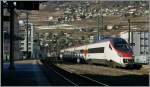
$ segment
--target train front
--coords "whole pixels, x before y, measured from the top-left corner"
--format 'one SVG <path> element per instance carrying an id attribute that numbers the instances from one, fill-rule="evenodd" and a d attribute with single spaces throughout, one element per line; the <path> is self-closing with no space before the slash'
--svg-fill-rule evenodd
<path id="1" fill-rule="evenodd" d="M 141 68 L 141 64 L 135 63 L 134 60 L 134 54 L 130 46 L 129 45 L 124 39 L 120 38 L 115 38 L 113 41 L 114 48 L 115 48 L 119 56 L 121 57 L 122 61 L 121 60 L 122 64 L 122 67 L 133 68 L 137 68 L 137 69 Z"/>

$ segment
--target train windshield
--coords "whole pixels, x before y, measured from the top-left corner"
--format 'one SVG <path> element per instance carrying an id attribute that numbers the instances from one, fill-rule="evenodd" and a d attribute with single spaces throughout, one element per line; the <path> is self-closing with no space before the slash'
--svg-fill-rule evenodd
<path id="1" fill-rule="evenodd" d="M 119 50 L 126 51 L 130 51 L 130 47 L 129 46 L 125 40 L 120 38 L 116 38 L 112 41 L 114 41 L 114 47 Z"/>

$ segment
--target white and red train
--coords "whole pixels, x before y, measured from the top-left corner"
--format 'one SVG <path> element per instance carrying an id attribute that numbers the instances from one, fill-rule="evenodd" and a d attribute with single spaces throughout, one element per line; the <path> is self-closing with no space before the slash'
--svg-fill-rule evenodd
<path id="1" fill-rule="evenodd" d="M 84 60 L 88 63 L 95 63 L 104 64 L 108 65 L 112 67 L 125 67 L 132 66 L 130 67 L 137 66 L 137 64 L 135 64 L 134 59 L 133 52 L 129 45 L 124 39 L 120 38 L 108 38 L 110 39 L 105 39 L 100 41 L 96 43 L 89 44 L 81 46 L 68 48 L 66 49 L 62 49 L 60 52 L 60 57 L 63 59 L 72 59 L 76 60 L 77 63 L 79 63 L 82 61 L 80 60 Z"/>

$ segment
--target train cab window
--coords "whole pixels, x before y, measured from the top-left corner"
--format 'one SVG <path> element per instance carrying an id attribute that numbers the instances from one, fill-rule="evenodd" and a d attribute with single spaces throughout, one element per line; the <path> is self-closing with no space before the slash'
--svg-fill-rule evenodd
<path id="1" fill-rule="evenodd" d="M 124 39 L 118 38 L 113 40 L 114 46 L 115 48 L 121 50 L 125 51 L 129 51 L 130 49 L 129 45 L 127 43 Z"/>

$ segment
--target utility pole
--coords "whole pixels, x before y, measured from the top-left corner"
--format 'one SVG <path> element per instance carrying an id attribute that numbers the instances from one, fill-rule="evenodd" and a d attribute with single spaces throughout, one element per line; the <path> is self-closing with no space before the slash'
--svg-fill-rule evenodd
<path id="1" fill-rule="evenodd" d="M 97 15 L 98 19 L 97 17 L 98 30 L 98 39 L 99 41 L 100 31 L 100 16 L 99 12 L 100 6 L 100 2 L 98 2 L 98 17 Z"/>
<path id="2" fill-rule="evenodd" d="M 133 33 L 134 35 L 133 30 L 131 30 L 131 38 L 132 48 L 133 50 L 133 45 L 134 41 L 133 43 L 134 40 L 133 35 Z"/>
<path id="3" fill-rule="evenodd" d="M 147 61 L 148 59 L 148 65 L 150 62 L 150 28 L 147 29 L 149 29 L 148 34 L 148 56 Z M 150 22 L 147 23 L 150 25 Z M 150 18 L 149 16 L 149 21 L 150 19 Z M 150 14 L 148 15 L 150 16 Z M 150 5 L 150 2 L 149 3 Z M 149 83 L 150 85 L 150 82 Z"/>
<path id="4" fill-rule="evenodd" d="M 1 47 L 1 74 L 2 78 L 1 76 L 2 84 L 3 86 L 4 84 L 4 79 L 3 81 L 4 77 L 3 64 L 3 52 L 4 48 L 3 43 L 4 43 L 3 34 L 3 20 L 4 22 L 3 17 L 3 1 L 1 1 L 1 42 L 2 40 Z"/>
<path id="5" fill-rule="evenodd" d="M 102 2 L 99 1 L 98 4 L 98 17 L 97 15 L 98 19 L 97 17 L 98 21 L 97 19 L 98 23 L 98 41 L 99 39 L 100 33 L 100 29 L 103 30 L 103 17 L 102 6 Z M 100 26 L 100 14 L 101 16 L 101 29 Z M 101 33 L 103 36 L 103 31 Z M 100 9 L 100 13 L 99 15 L 99 11 Z"/>
<path id="6" fill-rule="evenodd" d="M 148 63 L 150 63 L 150 27 L 149 29 L 148 38 L 149 36 L 148 41 L 149 47 L 148 45 L 149 49 L 148 56 L 148 61 L 149 59 Z M 150 26 L 150 21 L 149 23 Z M 150 16 L 149 19 L 150 20 Z M 150 5 L 150 2 L 149 3 Z M 150 82 L 149 83 L 150 85 Z"/>
<path id="7" fill-rule="evenodd" d="M 56 41 L 56 64 L 58 60 L 59 55 L 58 57 L 59 51 L 59 37 Z"/>
<path id="8" fill-rule="evenodd" d="M 9 69 L 15 69 L 14 64 L 14 8 L 13 1 L 9 1 L 8 4 L 10 11 L 10 62 Z"/>
<path id="9" fill-rule="evenodd" d="M 102 28 L 101 27 L 102 33 L 103 36 L 103 16 L 102 5 L 102 1 L 100 4 L 101 6 L 100 6 L 101 18 L 101 26 Z"/>
<path id="10" fill-rule="evenodd" d="M 129 27 L 128 34 L 128 42 L 130 45 L 130 31 L 131 33 L 130 24 L 130 19 L 128 19 L 128 29 Z"/>
<path id="11" fill-rule="evenodd" d="M 26 58 L 30 57 L 29 56 L 28 53 L 29 55 L 28 48 L 28 20 L 29 16 L 28 18 L 29 14 L 28 12 L 26 14 L 27 16 L 26 20 L 27 18 L 27 24 L 26 22 L 27 26 L 26 28 L 27 32 L 27 39 L 26 37 L 27 41 L 26 43 L 27 45 L 26 46 L 27 50 L 27 54 Z"/>
<path id="12" fill-rule="evenodd" d="M 100 31 L 100 22 L 99 13 L 98 15 L 98 39 L 99 41 Z"/>

